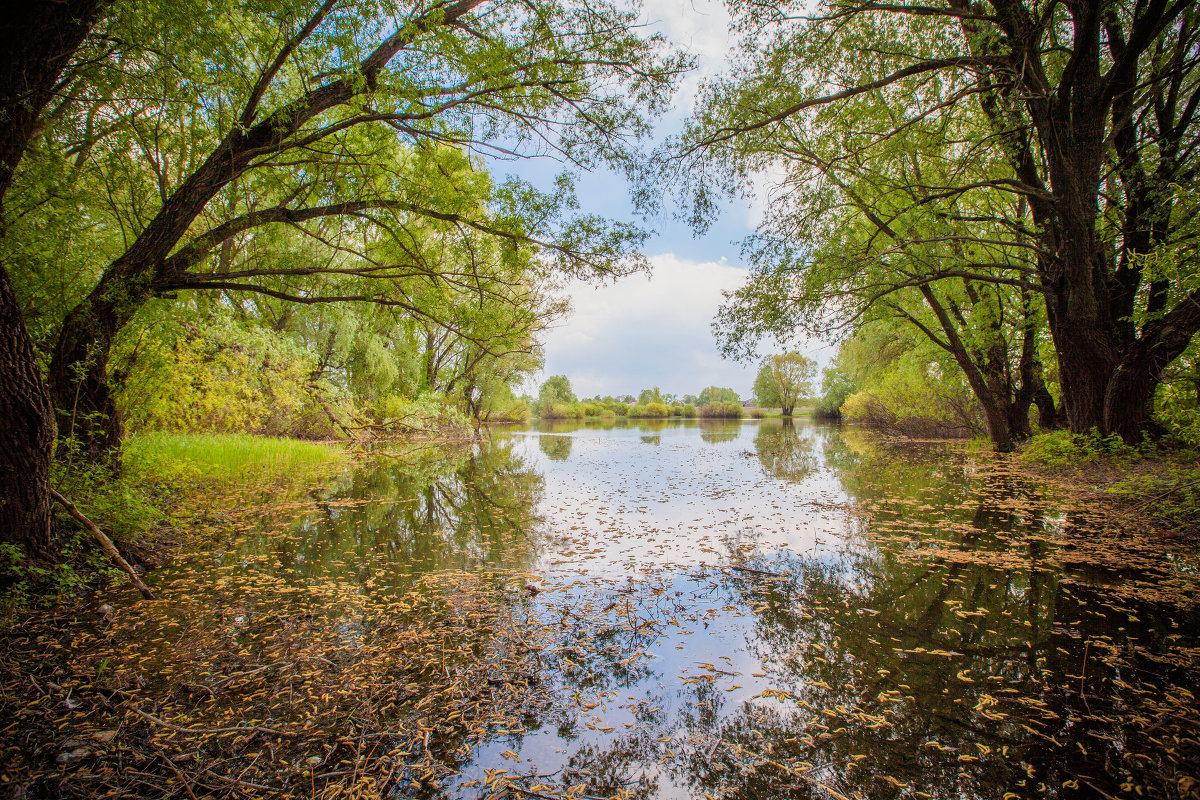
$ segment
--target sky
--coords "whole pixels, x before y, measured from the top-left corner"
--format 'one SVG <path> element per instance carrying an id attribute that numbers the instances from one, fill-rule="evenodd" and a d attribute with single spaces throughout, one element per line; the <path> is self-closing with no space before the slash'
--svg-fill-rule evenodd
<path id="1" fill-rule="evenodd" d="M 666 214 L 648 221 L 634 214 L 624 180 L 612 172 L 581 174 L 577 185 L 581 211 L 637 223 L 653 231 L 642 250 L 652 266 L 651 275 L 636 275 L 600 288 L 575 281 L 566 288 L 574 311 L 545 335 L 545 367 L 526 382 L 523 391 L 534 395 L 546 376 L 566 374 L 577 396 L 638 394 L 639 390 L 656 386 L 673 395 L 697 394 L 707 385 L 730 387 L 750 398 L 757 364 L 724 360 L 719 354 L 710 326 L 723 299 L 722 292 L 738 288 L 747 276 L 739 242 L 754 231 L 763 213 L 762 200 L 732 202 L 704 235 L 696 236 L 688 226 Z M 700 81 L 725 69 L 732 40 L 728 33 L 728 16 L 721 0 L 645 0 L 643 17 L 648 27 L 694 56 L 698 68 L 680 80 L 672 111 L 657 121 L 656 140 L 677 132 L 693 107 Z M 544 186 L 562 166 L 542 159 L 493 163 L 493 172 L 514 175 Z M 807 354 L 825 362 L 829 354 L 808 346 Z"/>

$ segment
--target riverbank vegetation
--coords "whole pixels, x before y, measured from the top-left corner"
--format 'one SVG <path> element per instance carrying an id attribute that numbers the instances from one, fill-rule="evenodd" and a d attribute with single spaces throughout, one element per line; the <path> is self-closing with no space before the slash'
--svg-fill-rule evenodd
<path id="1" fill-rule="evenodd" d="M 544 420 L 590 419 L 594 418 L 665 419 L 672 418 L 685 419 L 706 418 L 739 419 L 749 413 L 762 416 L 762 409 L 745 407 L 735 389 L 713 386 L 706 387 L 697 395 L 686 394 L 681 397 L 671 394 L 665 394 L 657 387 L 642 390 L 638 396 L 597 396 L 580 400 L 576 396 L 566 375 L 554 375 L 544 380 L 537 398 L 528 397 L 521 401 L 522 407 L 530 409 L 531 415 Z"/>
<path id="2" fill-rule="evenodd" d="M 1195 335 L 1200 327 L 1195 281 L 1200 268 L 1195 239 L 1199 65 L 1194 57 L 1200 16 L 1193 3 L 950 3 L 940 4 L 731 4 L 737 31 L 746 45 L 732 72 L 707 84 L 687 132 L 664 148 L 661 172 L 689 198 L 692 221 L 701 230 L 712 220 L 723 192 L 757 192 L 771 175 L 771 204 L 757 235 L 746 245 L 753 277 L 729 296 L 714 326 L 728 355 L 749 358 L 763 337 L 787 342 L 800 335 L 895 343 L 905 357 L 856 387 L 832 378 L 843 413 L 892 427 L 910 423 L 920 431 L 985 429 L 997 450 L 1008 451 L 1038 428 L 1116 434 L 1133 446 L 1167 426 L 1182 431 L 1195 420 Z"/>
<path id="3" fill-rule="evenodd" d="M 120 472 L 125 431 L 223 431 L 311 437 L 360 437 L 427 427 L 425 410 L 446 408 L 471 422 L 517 413 L 511 388 L 540 364 L 539 332 L 566 310 L 551 290 L 563 279 L 606 280 L 644 269 L 641 229 L 578 212 L 570 174 L 543 191 L 515 178 L 497 181 L 484 168 L 483 154 L 555 156 L 572 165 L 633 168 L 633 143 L 666 105 L 687 59 L 638 27 L 634 13 L 605 4 L 548 1 L 501 8 L 479 0 L 411 4 L 274 0 L 264 4 L 73 2 L 28 5 L 5 21 L 7 47 L 0 75 L 0 203 L 0 497 L 0 539 L 36 562 L 54 562 L 60 545 L 51 535 L 50 489 L 56 462 Z"/>

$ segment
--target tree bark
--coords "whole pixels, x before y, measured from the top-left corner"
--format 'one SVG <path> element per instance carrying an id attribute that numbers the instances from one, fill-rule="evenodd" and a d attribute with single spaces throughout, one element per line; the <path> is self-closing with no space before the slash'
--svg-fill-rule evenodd
<path id="1" fill-rule="evenodd" d="M 50 511 L 49 475 L 54 435 L 54 420 L 51 402 L 13 286 L 4 265 L 0 263 L 0 542 L 20 545 L 31 560 L 48 561 L 54 556 L 49 533 Z M 23 154 L 38 134 L 41 114 L 53 97 L 66 66 L 102 13 L 105 5 L 101 0 L 31 0 L 17 4 L 0 15 L 0 235 L 7 235 L 3 227 L 3 201 Z"/>
<path id="2" fill-rule="evenodd" d="M 50 513 L 50 493 L 49 476 L 54 434 L 52 407 L 19 306 L 6 272 L 0 268 L 0 542 L 21 546 L 28 558 L 38 561 L 50 561 L 53 555 L 49 531 Z"/>

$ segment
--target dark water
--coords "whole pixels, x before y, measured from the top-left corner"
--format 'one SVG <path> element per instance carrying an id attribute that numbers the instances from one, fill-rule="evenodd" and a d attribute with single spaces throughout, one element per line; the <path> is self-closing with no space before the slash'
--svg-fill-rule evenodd
<path id="1" fill-rule="evenodd" d="M 310 665 L 287 673 L 292 708 L 308 703 L 333 744 L 316 753 L 332 765 L 343 749 L 372 740 L 392 749 L 394 763 L 424 759 L 387 784 L 390 796 L 478 797 L 503 788 L 513 797 L 925 797 L 950 798 L 1196 796 L 1200 751 L 1197 741 L 1197 559 L 1129 528 L 1087 503 L 1058 497 L 987 453 L 939 443 L 898 445 L 853 430 L 765 421 L 543 426 L 495 433 L 491 442 L 435 458 L 370 461 L 257 530 L 230 538 L 227 547 L 154 575 L 169 603 L 117 630 L 118 655 L 108 669 L 122 681 L 213 685 L 290 658 Z M 263 712 L 275 727 L 289 721 L 282 677 L 264 690 Z M 329 706 L 338 689 L 366 700 Z M 423 707 L 426 680 L 445 684 Z M 194 706 L 216 715 L 223 694 Z M 421 669 L 406 667 L 400 635 Z"/>

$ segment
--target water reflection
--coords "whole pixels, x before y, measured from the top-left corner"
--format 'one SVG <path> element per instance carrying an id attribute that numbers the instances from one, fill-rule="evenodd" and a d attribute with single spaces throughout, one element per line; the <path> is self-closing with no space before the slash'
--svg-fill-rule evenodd
<path id="1" fill-rule="evenodd" d="M 815 450 L 818 438 L 828 439 L 829 428 L 823 436 L 810 426 L 797 427 L 792 418 L 780 420 L 780 425 L 764 425 L 759 428 L 754 440 L 755 450 L 766 473 L 776 478 L 796 482 L 801 481 L 818 468 L 821 462 Z"/>
<path id="2" fill-rule="evenodd" d="M 439 458 L 376 461 L 360 466 L 307 503 L 240 537 L 222 558 L 197 558 L 154 576 L 166 600 L 116 622 L 94 657 L 124 686 L 162 687 L 160 714 L 204 713 L 196 727 L 220 728 L 258 710 L 245 699 L 286 686 L 299 698 L 271 713 L 270 726 L 301 730 L 279 750 L 293 760 L 308 756 L 304 720 L 319 719 L 323 738 L 355 767 L 303 786 L 343 790 L 344 774 L 374 776 L 395 797 L 928 797 L 947 798 L 1129 796 L 1185 796 L 1200 752 L 1191 688 L 1198 682 L 1197 581 L 1188 553 L 1165 558 L 1161 547 L 1014 474 L 1002 460 L 941 445 L 898 446 L 863 433 L 780 421 L 621 421 L 591 427 L 571 420 L 498 435 L 489 443 Z M 296 792 L 300 773 L 283 771 L 254 778 Z M 209 692 L 198 707 L 180 685 Z M 238 693 L 224 691 L 230 676 L 244 675 Z M 356 735 L 377 744 L 375 751 L 354 744 Z"/>

